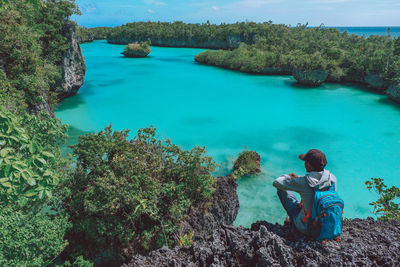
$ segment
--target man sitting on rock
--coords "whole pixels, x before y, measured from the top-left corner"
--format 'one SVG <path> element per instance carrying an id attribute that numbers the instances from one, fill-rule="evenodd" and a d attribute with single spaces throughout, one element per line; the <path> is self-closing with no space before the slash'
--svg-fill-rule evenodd
<path id="1" fill-rule="evenodd" d="M 317 186 L 321 189 L 328 188 L 333 184 L 335 185 L 335 192 L 336 190 L 336 177 L 327 170 L 324 169 L 327 163 L 326 157 L 324 153 L 316 149 L 311 149 L 305 154 L 299 155 L 299 159 L 303 160 L 307 174 L 300 177 L 293 173 L 287 175 L 283 175 L 274 180 L 273 186 L 277 188 L 277 194 L 290 219 L 301 233 L 307 234 L 308 230 L 308 224 L 313 202 L 314 194 L 313 188 Z M 294 194 L 290 190 L 300 194 L 302 203 L 299 203 Z"/>

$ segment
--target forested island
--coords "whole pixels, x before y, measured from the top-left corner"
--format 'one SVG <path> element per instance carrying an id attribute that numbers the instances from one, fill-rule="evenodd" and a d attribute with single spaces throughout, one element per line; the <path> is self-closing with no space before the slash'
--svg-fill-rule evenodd
<path id="1" fill-rule="evenodd" d="M 181 22 L 168 23 L 154 22 L 129 23 L 103 31 L 103 36 L 107 32 L 107 42 L 117 44 L 126 44 L 149 39 L 154 46 L 187 47 L 217 49 L 203 52 L 195 57 L 196 62 L 250 73 L 274 75 L 293 75 L 298 83 L 308 86 L 318 86 L 325 82 L 342 83 L 356 83 L 365 85 L 381 93 L 387 93 L 392 100 L 400 101 L 400 37 L 394 38 L 390 36 L 371 36 L 367 38 L 342 32 L 336 29 L 319 27 L 312 28 L 300 24 L 295 27 L 291 27 L 270 22 L 259 23 L 247 22 L 217 25 L 208 23 L 202 24 L 188 24 Z M 98 34 L 100 28 L 88 29 Z"/>
<path id="2" fill-rule="evenodd" d="M 386 189 L 381 180 L 373 180 L 369 188 L 377 190 L 380 198 L 374 203 L 382 220 L 346 220 L 344 252 L 340 253 L 334 248 L 326 249 L 319 243 L 297 236 L 297 242 L 288 228 L 261 222 L 248 229 L 232 227 L 239 206 L 235 180 L 243 174 L 260 173 L 260 156 L 253 151 L 240 154 L 233 174 L 218 178 L 213 175 L 216 164 L 203 147 L 184 150 L 167 139 L 158 138 L 154 127 L 141 129 L 129 140 L 127 131 L 114 131 L 110 125 L 102 131 L 81 136 L 78 143 L 72 147 L 73 156 L 63 156 L 61 149 L 67 138 L 68 127 L 53 115 L 54 106 L 60 101 L 77 93 L 83 83 L 86 69 L 79 43 L 107 37 L 112 42 L 117 42 L 121 33 L 129 27 L 85 29 L 70 21 L 70 16 L 80 12 L 72 0 L 47 1 L 33 0 L 10 1 L 0 0 L 0 254 L 0 266 L 119 266 L 124 263 L 135 266 L 146 266 L 180 264 L 230 264 L 235 265 L 302 264 L 309 259 L 318 264 L 360 263 L 361 258 L 371 264 L 394 264 L 399 262 L 399 222 L 400 207 L 394 201 L 400 197 L 400 193 L 393 188 Z M 375 70 L 386 83 L 397 80 L 398 40 L 378 36 L 367 40 L 353 36 L 344 37 L 335 30 L 307 29 L 300 27 L 290 30 L 284 25 L 241 23 L 217 26 L 209 24 L 197 25 L 178 23 L 138 23 L 144 32 L 134 31 L 124 40 L 131 42 L 150 39 L 154 45 L 163 45 L 155 38 L 183 40 L 188 38 L 226 50 L 205 53 L 210 58 L 220 54 L 243 53 L 248 61 L 260 52 L 262 41 L 257 32 L 264 27 L 266 36 L 272 34 L 267 29 L 286 30 L 301 33 L 331 34 L 341 40 L 353 40 L 371 47 L 368 53 L 377 53 L 372 61 L 365 59 L 357 77 L 363 77 L 367 71 Z M 160 30 L 150 35 L 153 26 Z M 171 31 L 170 25 L 183 30 Z M 352 72 L 347 67 L 345 77 Z M 281 41 L 276 39 L 275 47 Z M 171 263 L 169 256 L 175 256 Z M 376 62 L 370 66 L 366 62 Z M 322 258 L 327 253 L 332 256 Z"/>

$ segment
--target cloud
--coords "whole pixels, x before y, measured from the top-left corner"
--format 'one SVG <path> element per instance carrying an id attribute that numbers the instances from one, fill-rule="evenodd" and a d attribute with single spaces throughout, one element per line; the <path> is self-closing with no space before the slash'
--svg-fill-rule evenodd
<path id="1" fill-rule="evenodd" d="M 80 8 L 83 14 L 88 14 L 93 13 L 98 10 L 98 8 L 96 4 L 92 3 L 90 4 L 81 5 Z"/>
<path id="2" fill-rule="evenodd" d="M 220 10 L 220 8 L 216 6 L 212 6 L 211 8 L 216 11 Z"/>
<path id="3" fill-rule="evenodd" d="M 155 11 L 151 9 L 148 9 L 147 12 L 153 14 L 155 13 Z"/>
<path id="4" fill-rule="evenodd" d="M 267 5 L 275 3 L 282 3 L 286 1 L 284 0 L 242 0 L 244 1 L 240 1 L 232 3 L 232 5 L 241 7 L 252 8 L 258 8 Z"/>
<path id="5" fill-rule="evenodd" d="M 143 3 L 151 5 L 160 6 L 165 6 L 168 4 L 165 2 L 154 0 L 142 0 Z"/>

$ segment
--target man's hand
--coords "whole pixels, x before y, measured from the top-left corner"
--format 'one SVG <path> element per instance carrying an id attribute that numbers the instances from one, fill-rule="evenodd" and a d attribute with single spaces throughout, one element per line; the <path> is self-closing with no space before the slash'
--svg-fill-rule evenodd
<path id="1" fill-rule="evenodd" d="M 291 173 L 289 174 L 290 178 L 298 178 L 299 176 L 294 173 Z"/>

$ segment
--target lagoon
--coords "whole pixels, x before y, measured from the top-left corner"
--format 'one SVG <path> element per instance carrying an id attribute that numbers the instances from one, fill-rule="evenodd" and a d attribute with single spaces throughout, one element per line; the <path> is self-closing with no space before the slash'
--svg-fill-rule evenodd
<path id="1" fill-rule="evenodd" d="M 356 86 L 325 84 L 318 88 L 297 87 L 291 76 L 273 76 L 253 75 L 197 64 L 192 57 L 204 49 L 152 47 L 152 52 L 148 58 L 137 59 L 125 58 L 120 54 L 125 46 L 107 44 L 105 40 L 81 45 L 86 60 L 87 72 L 84 85 L 76 96 L 64 100 L 56 109 L 56 116 L 71 126 L 71 143 L 75 142 L 78 135 L 87 132 L 100 130 L 112 122 L 114 129 L 130 128 L 132 137 L 138 129 L 152 125 L 157 126 L 160 137 L 168 138 L 187 150 L 197 145 L 206 146 L 208 152 L 221 166 L 217 174 L 227 174 L 232 167 L 235 156 L 246 147 L 261 154 L 263 173 L 256 177 L 245 177 L 238 181 L 238 193 L 241 206 L 235 224 L 247 226 L 258 220 L 267 220 L 271 222 L 281 222 L 286 217 L 271 183 L 278 175 L 293 172 L 304 175 L 303 163 L 296 156 L 312 148 L 318 148 L 326 153 L 328 161 L 327 169 L 338 177 L 338 190 L 345 202 L 344 217 L 365 217 L 373 215 L 369 203 L 377 197 L 365 189 L 364 182 L 372 177 L 383 177 L 387 184 L 400 186 L 400 131 L 400 107 L 387 100 L 386 96 L 377 94 Z"/>

